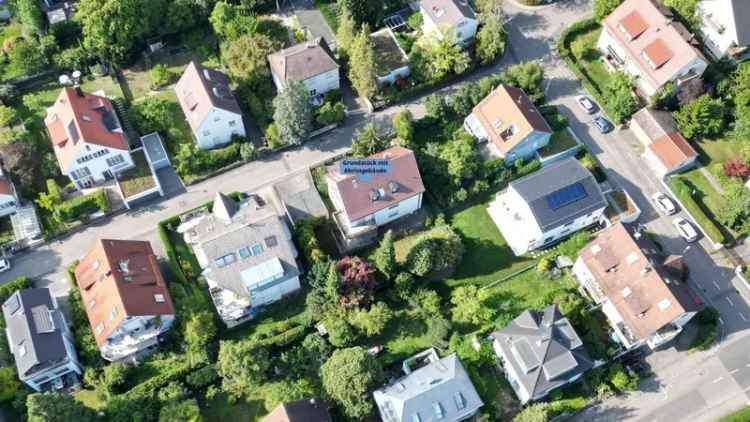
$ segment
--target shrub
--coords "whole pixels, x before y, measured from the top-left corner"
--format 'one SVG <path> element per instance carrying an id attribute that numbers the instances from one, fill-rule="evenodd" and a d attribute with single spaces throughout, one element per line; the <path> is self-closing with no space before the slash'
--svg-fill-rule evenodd
<path id="1" fill-rule="evenodd" d="M 407 21 L 408 25 L 414 30 L 420 30 L 422 26 L 423 22 L 423 18 L 422 14 L 418 11 L 410 15 Z"/>
<path id="2" fill-rule="evenodd" d="M 317 109 L 315 118 L 318 125 L 322 127 L 341 122 L 346 118 L 346 107 L 343 102 L 338 102 L 334 103 L 334 104 L 327 102 Z"/>
<path id="3" fill-rule="evenodd" d="M 270 123 L 266 129 L 265 135 L 266 145 L 273 150 L 277 150 L 286 145 L 286 144 L 282 139 L 279 132 L 278 127 L 275 123 Z"/>
<path id="4" fill-rule="evenodd" d="M 96 211 L 109 212 L 109 202 L 105 192 L 101 189 L 92 193 L 75 197 L 56 206 L 56 214 L 64 221 L 69 221 L 81 218 L 85 218 Z"/>
<path id="5" fill-rule="evenodd" d="M 175 78 L 176 74 L 170 70 L 165 64 L 157 64 L 150 69 L 148 73 L 151 84 L 151 89 L 157 89 L 165 86 L 170 84 Z"/>
<path id="6" fill-rule="evenodd" d="M 419 276 L 424 276 L 430 273 L 438 272 L 454 268 L 460 261 L 462 257 L 464 249 L 460 238 L 449 226 L 441 226 L 433 228 L 429 231 L 424 233 L 416 240 L 411 248 L 407 253 L 406 265 L 410 272 Z"/>
<path id="7" fill-rule="evenodd" d="M 301 249 L 306 261 L 307 261 L 308 267 L 312 267 L 312 265 L 325 259 L 326 255 L 322 249 L 315 233 L 316 228 L 324 224 L 325 220 L 324 218 L 312 218 L 297 222 L 295 229 L 295 239 L 297 244 Z"/>
<path id="8" fill-rule="evenodd" d="M 188 384 L 196 388 L 201 388 L 207 386 L 216 382 L 220 378 L 215 368 L 211 365 L 207 365 L 193 371 L 187 375 L 185 379 Z"/>
<path id="9" fill-rule="evenodd" d="M 14 108 L 4 105 L 0 105 L 0 126 L 9 126 L 17 120 L 18 116 Z"/>
<path id="10" fill-rule="evenodd" d="M 551 259 L 547 257 L 542 257 L 538 262 L 536 267 L 536 271 L 543 274 L 548 272 L 552 267 L 552 261 Z"/>
<path id="11" fill-rule="evenodd" d="M 724 174 L 729 177 L 735 177 L 745 179 L 750 175 L 750 167 L 744 159 L 738 158 L 734 158 L 726 161 L 723 166 Z"/>
<path id="12" fill-rule="evenodd" d="M 256 151 L 254 145 L 250 142 L 244 142 L 240 144 L 240 156 L 243 161 L 248 161 L 252 160 L 255 156 Z"/>

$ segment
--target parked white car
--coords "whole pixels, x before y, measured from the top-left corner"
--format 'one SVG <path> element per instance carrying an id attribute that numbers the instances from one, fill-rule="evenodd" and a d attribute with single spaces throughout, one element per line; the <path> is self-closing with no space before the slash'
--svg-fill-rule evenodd
<path id="1" fill-rule="evenodd" d="M 676 213 L 677 209 L 674 203 L 668 196 L 661 192 L 657 192 L 651 197 L 657 209 L 666 215 L 672 215 Z"/>
<path id="2" fill-rule="evenodd" d="M 580 108 L 584 110 L 586 113 L 591 114 L 595 113 L 597 108 L 592 100 L 586 96 L 581 95 L 581 96 L 576 97 L 576 102 Z"/>
<path id="3" fill-rule="evenodd" d="M 11 264 L 9 259 L 5 258 L 1 258 L 3 259 L 0 259 L 0 273 L 8 270 L 11 268 Z"/>
<path id="4" fill-rule="evenodd" d="M 690 242 L 697 240 L 698 234 L 692 224 L 683 218 L 680 217 L 673 220 L 673 224 L 680 235 L 685 241 Z"/>

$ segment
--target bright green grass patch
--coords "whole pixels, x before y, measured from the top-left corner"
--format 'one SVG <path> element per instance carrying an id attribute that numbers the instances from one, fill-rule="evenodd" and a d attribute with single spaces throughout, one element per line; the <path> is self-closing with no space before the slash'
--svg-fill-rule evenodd
<path id="1" fill-rule="evenodd" d="M 706 165 L 717 163 L 722 164 L 729 159 L 736 158 L 738 157 L 742 147 L 742 142 L 740 141 L 722 138 L 720 139 L 702 139 L 696 142 L 701 157 L 701 161 Z"/>
<path id="2" fill-rule="evenodd" d="M 229 402 L 228 397 L 223 393 L 217 395 L 214 399 L 201 404 L 202 415 L 207 422 L 222 422 L 235 421 L 252 422 L 257 421 L 267 413 L 262 400 L 243 401 L 241 400 L 234 403 Z"/>
<path id="3" fill-rule="evenodd" d="M 700 204 L 702 204 L 708 218 L 716 224 L 721 226 L 717 217 L 726 203 L 721 193 L 719 193 L 702 173 L 699 169 L 695 169 L 682 174 L 678 177 L 688 182 L 692 188 L 696 190 L 693 196 Z"/>
<path id="4" fill-rule="evenodd" d="M 580 34 L 571 42 L 570 47 L 580 66 L 583 66 L 594 83 L 601 91 L 609 83 L 610 75 L 605 66 L 601 61 L 602 57 L 600 53 L 596 48 L 596 44 L 603 28 L 600 27 L 590 31 Z"/>
<path id="5" fill-rule="evenodd" d="M 427 326 L 424 320 L 420 318 L 412 311 L 408 309 L 394 310 L 393 319 L 389 322 L 383 333 L 376 337 L 367 340 L 367 344 L 362 344 L 363 347 L 370 347 L 376 345 L 384 345 L 384 350 L 379 358 L 386 366 L 400 361 L 432 346 L 431 340 L 427 333 Z"/>
<path id="6" fill-rule="evenodd" d="M 566 151 L 579 145 L 567 128 L 562 130 L 554 132 L 548 145 L 539 150 L 539 155 L 542 157 L 549 157 Z"/>
<path id="7" fill-rule="evenodd" d="M 450 287 L 467 284 L 485 285 L 505 277 L 529 265 L 534 260 L 526 257 L 517 257 L 510 248 L 486 210 L 487 204 L 481 203 L 452 215 L 451 225 L 462 238 L 465 250 L 462 260 L 452 277 L 444 282 Z"/>
<path id="8" fill-rule="evenodd" d="M 750 406 L 741 409 L 733 413 L 723 417 L 718 422 L 745 422 L 750 421 Z"/>
<path id="9" fill-rule="evenodd" d="M 94 410 L 99 410 L 104 408 L 106 403 L 102 399 L 102 398 L 98 392 L 94 390 L 88 390 L 84 389 L 72 394 L 75 400 Z"/>

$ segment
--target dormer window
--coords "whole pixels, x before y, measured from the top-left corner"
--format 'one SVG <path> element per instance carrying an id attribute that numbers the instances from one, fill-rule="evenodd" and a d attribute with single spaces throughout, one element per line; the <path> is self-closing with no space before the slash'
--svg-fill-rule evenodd
<path id="1" fill-rule="evenodd" d="M 165 296 L 162 294 L 154 294 L 154 299 L 156 303 L 164 303 L 165 301 Z"/>

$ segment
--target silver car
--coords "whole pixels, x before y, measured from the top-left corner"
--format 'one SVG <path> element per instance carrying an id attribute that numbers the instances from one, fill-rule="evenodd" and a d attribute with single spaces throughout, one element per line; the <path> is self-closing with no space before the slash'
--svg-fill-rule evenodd
<path id="1" fill-rule="evenodd" d="M 593 101 L 586 96 L 581 95 L 581 96 L 576 97 L 576 102 L 579 106 L 581 108 L 588 114 L 592 114 L 596 111 L 596 107 Z"/>
<path id="2" fill-rule="evenodd" d="M 676 213 L 677 209 L 673 201 L 667 196 L 661 192 L 657 192 L 651 197 L 657 209 L 666 215 L 672 215 Z"/>
<path id="3" fill-rule="evenodd" d="M 688 242 L 692 242 L 698 239 L 698 234 L 697 232 L 690 222 L 683 218 L 680 217 L 673 220 L 673 224 L 680 235 L 684 240 Z"/>

